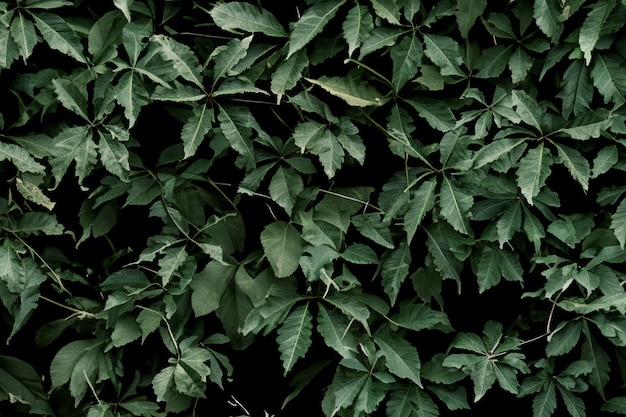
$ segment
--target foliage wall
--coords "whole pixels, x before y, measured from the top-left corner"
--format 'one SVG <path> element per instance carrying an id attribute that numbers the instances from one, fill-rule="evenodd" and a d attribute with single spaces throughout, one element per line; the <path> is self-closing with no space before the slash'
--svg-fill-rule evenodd
<path id="1" fill-rule="evenodd" d="M 367 0 L 287 1 L 20 0 L 0 2 L 0 176 L 0 286 L 2 342 L 0 349 L 0 407 L 9 415 L 95 416 L 154 416 L 277 415 L 428 417 L 475 415 L 505 402 L 504 413 L 538 417 L 626 414 L 626 268 L 626 140 L 626 1 L 613 0 Z"/>

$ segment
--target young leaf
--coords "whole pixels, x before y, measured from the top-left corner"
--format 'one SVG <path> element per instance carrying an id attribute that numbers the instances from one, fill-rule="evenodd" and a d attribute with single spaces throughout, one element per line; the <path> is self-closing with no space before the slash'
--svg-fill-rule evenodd
<path id="1" fill-rule="evenodd" d="M 304 245 L 299 232 L 292 225 L 282 221 L 277 221 L 266 226 L 260 236 L 261 242 L 266 256 L 276 276 L 280 278 L 287 277 L 297 270 L 299 264 L 299 260 L 303 253 L 304 249 Z"/>
<path id="2" fill-rule="evenodd" d="M 360 47 L 363 41 L 369 36 L 374 26 L 372 17 L 367 7 L 356 4 L 348 13 L 345 20 L 342 24 L 343 36 L 348 45 L 348 55 L 351 56 L 356 49 Z"/>
<path id="3" fill-rule="evenodd" d="M 476 18 L 482 16 L 487 4 L 487 0 L 469 0 L 465 1 L 457 1 L 456 17 L 458 28 L 463 38 L 467 39 L 469 31 L 475 23 Z"/>
<path id="4" fill-rule="evenodd" d="M 317 35 L 321 32 L 326 25 L 334 16 L 339 8 L 344 4 L 346 0 L 334 1 L 336 0 L 330 0 L 314 4 L 305 10 L 301 17 L 294 25 L 289 37 L 289 50 L 287 55 L 287 59 L 296 52 L 304 47 Z"/>
<path id="5" fill-rule="evenodd" d="M 209 12 L 215 23 L 218 26 L 223 30 L 235 32 L 241 30 L 253 33 L 259 32 L 272 37 L 288 37 L 283 27 L 273 15 L 265 9 L 261 9 L 251 4 L 243 2 L 233 1 L 227 2 L 217 3 Z"/>
<path id="6" fill-rule="evenodd" d="M 285 375 L 291 370 L 297 360 L 305 356 L 312 342 L 311 338 L 313 325 L 312 324 L 312 316 L 309 310 L 309 303 L 296 307 L 286 318 L 278 330 L 277 340 L 279 347 L 280 355 L 284 370 Z"/>

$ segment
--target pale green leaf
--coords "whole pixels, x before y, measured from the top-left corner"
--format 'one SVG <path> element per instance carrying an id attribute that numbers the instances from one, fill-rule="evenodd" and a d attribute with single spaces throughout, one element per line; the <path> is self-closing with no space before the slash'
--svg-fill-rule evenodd
<path id="1" fill-rule="evenodd" d="M 128 149 L 119 141 L 108 134 L 100 134 L 98 149 L 101 161 L 107 171 L 119 177 L 123 181 L 128 181 L 130 171 L 129 156 Z"/>
<path id="2" fill-rule="evenodd" d="M 573 139 L 580 140 L 586 140 L 590 139 L 599 138 L 603 134 L 605 130 L 609 128 L 613 122 L 611 119 L 607 119 L 597 122 L 593 122 L 586 124 L 564 128 L 559 129 L 558 132 L 565 134 Z"/>
<path id="3" fill-rule="evenodd" d="M 589 189 L 589 181 L 591 174 L 591 170 L 589 162 L 586 159 L 580 152 L 573 148 L 561 144 L 555 143 L 558 153 L 560 161 L 567 169 L 572 176 L 582 187 L 585 192 Z"/>
<path id="4" fill-rule="evenodd" d="M 75 171 L 79 182 L 82 186 L 83 181 L 91 172 L 97 161 L 97 147 L 93 140 L 92 135 L 88 126 L 78 126 L 62 130 L 55 138 L 55 142 L 52 151 L 54 157 L 50 161 L 52 168 L 52 173 L 58 184 L 60 182 L 72 162 L 76 161 Z"/>
<path id="5" fill-rule="evenodd" d="M 275 174 L 273 175 L 269 185 L 269 192 L 272 199 L 279 205 L 284 208 L 287 213 L 291 214 L 298 195 L 303 190 L 304 186 L 301 176 L 291 167 L 279 167 Z"/>
<path id="6" fill-rule="evenodd" d="M 37 42 L 37 36 L 33 22 L 25 17 L 24 13 L 17 13 L 11 22 L 10 29 L 10 33 L 24 62 L 30 57 Z"/>
<path id="7" fill-rule="evenodd" d="M 401 303 L 398 313 L 391 317 L 392 322 L 401 327 L 418 332 L 427 329 L 437 329 L 446 332 L 453 330 L 448 317 L 444 312 L 434 310 L 427 305 L 414 302 L 412 299 Z"/>
<path id="8" fill-rule="evenodd" d="M 555 43 L 560 36 L 563 30 L 563 24 L 560 19 L 561 12 L 560 5 L 558 0 L 534 0 L 533 15 L 537 25 L 544 34 L 554 43 Z"/>
<path id="9" fill-rule="evenodd" d="M 471 234 L 471 228 L 469 224 L 470 213 L 473 203 L 473 195 L 466 192 L 453 184 L 447 176 L 444 176 L 439 195 L 440 214 L 454 229 L 461 233 L 466 235 Z"/>
<path id="10" fill-rule="evenodd" d="M 32 15 L 37 28 L 50 48 L 54 49 L 77 60 L 79 62 L 86 63 L 87 61 L 84 55 L 83 47 L 79 36 L 70 26 L 67 21 L 56 15 L 51 13 L 40 13 Z"/>
<path id="11" fill-rule="evenodd" d="M 266 226 L 260 235 L 260 239 L 266 256 L 276 276 L 280 278 L 289 276 L 297 270 L 299 264 L 299 260 L 303 253 L 304 245 L 299 232 L 292 225 L 282 221 L 277 221 Z"/>
<path id="12" fill-rule="evenodd" d="M 295 23 L 289 37 L 289 48 L 287 58 L 299 50 L 303 48 L 321 32 L 326 25 L 334 16 L 339 8 L 344 4 L 346 0 L 330 0 L 314 4 L 306 9 Z"/>
<path id="13" fill-rule="evenodd" d="M 149 95 L 142 81 L 136 76 L 134 72 L 130 71 L 121 76 L 116 87 L 116 91 L 115 96 L 117 101 L 124 109 L 124 114 L 127 119 L 129 124 L 129 128 L 133 127 L 143 106 L 149 104 Z"/>
<path id="14" fill-rule="evenodd" d="M 195 106 L 193 109 L 193 115 L 184 123 L 181 133 L 181 137 L 184 147 L 184 159 L 188 158 L 194 155 L 213 125 L 214 119 L 214 110 L 206 105 Z"/>
<path id="15" fill-rule="evenodd" d="M 343 164 L 345 152 L 338 139 L 332 131 L 325 129 L 319 137 L 315 137 L 316 140 L 312 143 L 309 141 L 310 146 L 309 151 L 316 155 L 317 155 L 328 178 L 333 178 L 336 172 Z"/>
<path id="16" fill-rule="evenodd" d="M 353 74 L 347 77 L 327 76 L 323 76 L 317 79 L 305 78 L 310 82 L 320 87 L 329 93 L 344 100 L 349 105 L 359 107 L 378 106 L 382 104 L 383 98 L 381 94 L 373 87 L 358 79 Z"/>
<path id="17" fill-rule="evenodd" d="M 132 18 L 131 15 L 130 8 L 134 0 L 113 0 L 113 4 L 123 13 L 128 22 L 131 22 Z"/>
<path id="18" fill-rule="evenodd" d="M 456 17 L 458 28 L 463 38 L 468 38 L 468 34 L 475 22 L 477 18 L 482 16 L 487 4 L 487 0 L 459 0 L 457 2 Z"/>
<path id="19" fill-rule="evenodd" d="M 345 151 L 360 164 L 363 165 L 365 161 L 366 148 L 358 128 L 351 122 L 349 118 L 345 117 L 340 120 L 340 130 L 336 136 L 337 139 Z"/>
<path id="20" fill-rule="evenodd" d="M 201 91 L 196 87 L 181 83 L 175 80 L 172 87 L 157 86 L 151 96 L 151 99 L 161 101 L 184 102 L 195 102 L 206 98 L 206 93 Z"/>
<path id="21" fill-rule="evenodd" d="M 583 52 L 586 63 L 588 66 L 590 64 L 592 57 L 592 52 L 595 48 L 601 36 L 601 32 L 612 11 L 616 4 L 616 0 L 599 0 L 594 6 L 587 16 L 580 29 L 578 42 L 581 50 Z"/>
<path id="22" fill-rule="evenodd" d="M 416 232 L 418 227 L 427 214 L 434 206 L 436 194 L 435 193 L 436 181 L 432 180 L 427 180 L 412 194 L 408 208 L 404 216 L 404 221 L 403 228 L 407 234 L 407 240 L 409 244 L 412 240 Z"/>
<path id="23" fill-rule="evenodd" d="M 386 20 L 393 25 L 400 25 L 400 8 L 396 0 L 372 0 L 372 5 L 374 9 L 376 16 L 382 18 Z"/>
<path id="24" fill-rule="evenodd" d="M 224 30 L 234 32 L 241 30 L 248 32 L 255 33 L 259 32 L 272 37 L 288 37 L 283 27 L 273 15 L 265 9 L 261 9 L 251 4 L 243 2 L 233 1 L 218 3 L 210 10 L 210 14 L 217 26 Z"/>
<path id="25" fill-rule="evenodd" d="M 39 186 L 30 181 L 26 177 L 23 179 L 18 176 L 15 180 L 17 190 L 18 190 L 23 197 L 30 201 L 40 205 L 48 209 L 52 211 L 56 203 L 51 200 L 47 195 L 45 195 Z"/>
<path id="26" fill-rule="evenodd" d="M 312 324 L 312 316 L 309 310 L 309 303 L 296 307 L 286 318 L 278 329 L 277 340 L 279 348 L 281 361 L 282 361 L 285 375 L 291 370 L 298 359 L 304 358 L 312 342 L 311 338 L 313 325 Z"/>
<path id="27" fill-rule="evenodd" d="M 550 167 L 553 161 L 549 151 L 542 142 L 538 147 L 529 150 L 526 154 L 520 161 L 517 171 L 517 183 L 523 196 L 530 205 L 533 205 L 533 201 L 545 184 L 545 182 L 550 173 Z"/>
<path id="28" fill-rule="evenodd" d="M 405 36 L 402 40 L 392 47 L 390 52 L 393 64 L 393 70 L 392 81 L 395 91 L 399 91 L 404 85 L 415 77 L 421 64 L 423 52 L 422 44 L 416 36 Z"/>
<path id="29" fill-rule="evenodd" d="M 352 296 L 348 293 L 338 292 L 333 292 L 324 299 L 329 303 L 340 309 L 344 314 L 360 323 L 369 335 L 370 331 L 368 321 L 370 314 L 370 308 L 357 298 Z"/>
<path id="30" fill-rule="evenodd" d="M 582 322 L 579 320 L 567 322 L 563 325 L 558 326 L 548 337 L 548 342 L 546 346 L 546 355 L 551 356 L 559 356 L 568 353 L 578 344 L 582 331 Z"/>
<path id="31" fill-rule="evenodd" d="M 343 36 L 348 45 L 348 55 L 351 56 L 356 49 L 360 47 L 363 41 L 369 36 L 374 26 L 372 17 L 367 7 L 356 4 L 348 13 L 345 20 L 342 24 Z"/>
<path id="32" fill-rule="evenodd" d="M 288 59 L 281 63 L 273 74 L 270 86 L 271 91 L 277 96 L 277 104 L 280 104 L 283 94 L 295 87 L 300 79 L 302 78 L 302 74 L 309 64 L 308 56 L 305 51 L 301 50 L 294 54 Z"/>
<path id="33" fill-rule="evenodd" d="M 463 76 L 464 74 L 460 67 L 462 63 L 462 57 L 458 43 L 453 38 L 445 36 L 430 34 L 424 34 L 425 54 L 432 62 L 440 68 L 442 75 Z"/>
<path id="34" fill-rule="evenodd" d="M 158 261 L 158 274 L 161 278 L 161 283 L 164 287 L 167 286 L 188 259 L 188 254 L 183 245 L 179 247 L 166 249 L 162 252 L 163 256 Z"/>

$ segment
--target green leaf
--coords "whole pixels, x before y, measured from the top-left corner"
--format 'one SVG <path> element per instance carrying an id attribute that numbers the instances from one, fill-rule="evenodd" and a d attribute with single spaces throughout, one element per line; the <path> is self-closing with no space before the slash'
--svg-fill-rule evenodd
<path id="1" fill-rule="evenodd" d="M 618 151 L 616 146 L 612 145 L 610 146 L 606 146 L 601 148 L 596 156 L 593 161 L 593 165 L 591 173 L 591 178 L 596 178 L 603 174 L 608 172 L 618 161 Z"/>
<path id="2" fill-rule="evenodd" d="M 500 248 L 513 237 L 515 233 L 521 229 L 522 217 L 522 208 L 519 201 L 515 201 L 509 205 L 502 215 L 502 216 L 496 223 L 496 227 Z"/>
<path id="3" fill-rule="evenodd" d="M 295 87 L 300 79 L 302 78 L 302 74 L 309 64 L 309 60 L 305 51 L 301 50 L 294 54 L 288 59 L 281 63 L 273 74 L 270 86 L 271 91 L 277 96 L 277 104 L 280 104 L 283 94 Z"/>
<path id="4" fill-rule="evenodd" d="M 437 406 L 429 395 L 423 390 L 411 385 L 403 386 L 399 389 L 395 389 L 391 390 L 390 397 L 387 403 L 386 413 L 390 417 L 438 417 L 440 414 Z"/>
<path id="5" fill-rule="evenodd" d="M 478 17 L 482 16 L 487 4 L 487 0 L 470 0 L 464 1 L 457 1 L 456 17 L 459 30 L 463 38 L 467 39 L 469 31 L 472 27 Z"/>
<path id="6" fill-rule="evenodd" d="M 609 54 L 608 55 L 600 54 L 594 58 L 594 65 L 591 72 L 591 76 L 594 85 L 603 98 L 605 103 L 613 101 L 620 104 L 624 102 L 626 93 L 626 75 L 622 70 L 624 63 L 624 59 L 615 55 Z"/>
<path id="7" fill-rule="evenodd" d="M 562 355 L 568 353 L 577 345 L 581 335 L 583 326 L 580 320 L 566 322 L 565 325 L 559 325 L 548 337 L 548 343 L 546 346 L 546 353 L 549 357 Z"/>
<path id="8" fill-rule="evenodd" d="M 87 98 L 84 93 L 75 83 L 68 79 L 54 79 L 52 83 L 59 100 L 65 108 L 72 111 L 81 117 L 86 121 L 91 121 L 88 115 L 87 102 Z"/>
<path id="9" fill-rule="evenodd" d="M 297 197 L 304 189 L 304 185 L 301 177 L 292 167 L 279 167 L 275 174 L 273 175 L 269 186 L 269 190 L 271 198 L 282 207 L 283 207 L 288 214 L 291 214 Z"/>
<path id="10" fill-rule="evenodd" d="M 610 358 L 596 340 L 594 336 L 590 334 L 588 326 L 585 322 L 584 327 L 585 339 L 581 347 L 581 359 L 590 363 L 592 371 L 589 375 L 589 382 L 604 398 L 604 388 L 609 380 L 610 362 Z"/>
<path id="11" fill-rule="evenodd" d="M 403 228 L 407 234 L 407 242 L 410 244 L 416 232 L 418 227 L 427 214 L 434 206 L 436 194 L 435 193 L 436 181 L 432 180 L 428 180 L 423 183 L 412 195 L 408 208 L 404 216 L 404 223 Z"/>
<path id="12" fill-rule="evenodd" d="M 183 44 L 178 42 L 171 38 L 164 35 L 155 35 L 150 39 L 157 44 L 160 53 L 163 59 L 170 61 L 180 76 L 184 79 L 194 84 L 201 89 L 204 90 L 201 74 L 202 69 L 200 65 L 197 57 L 189 47 Z"/>
<path id="13" fill-rule="evenodd" d="M 427 97 L 414 97 L 405 101 L 414 108 L 421 117 L 425 119 L 431 127 L 442 132 L 448 132 L 456 127 L 456 120 L 449 106 L 445 102 Z"/>
<path id="14" fill-rule="evenodd" d="M 525 149 L 526 145 L 526 139 L 498 139 L 486 145 L 476 152 L 474 158 L 474 168 L 479 168 L 491 163 L 508 154 L 522 144 Z"/>
<path id="15" fill-rule="evenodd" d="M 31 20 L 25 18 L 24 13 L 17 13 L 11 22 L 10 29 L 10 33 L 24 62 L 30 57 L 37 42 L 37 37 L 34 24 Z"/>
<path id="16" fill-rule="evenodd" d="M 220 127 L 224 135 L 227 139 L 233 149 L 247 158 L 250 162 L 255 162 L 254 154 L 255 154 L 251 138 L 252 117 L 246 107 L 229 105 L 219 106 L 219 110 L 217 118 L 220 123 Z"/>
<path id="17" fill-rule="evenodd" d="M 439 67 L 441 71 L 441 75 L 462 76 L 465 75 L 459 66 L 463 63 L 458 43 L 453 38 L 446 36 L 430 34 L 424 34 L 425 54 L 433 63 Z"/>
<path id="18" fill-rule="evenodd" d="M 266 226 L 260 236 L 261 242 L 266 256 L 276 276 L 280 278 L 289 276 L 297 270 L 299 264 L 299 260 L 303 253 L 304 245 L 300 234 L 292 225 L 282 221 L 277 221 Z"/>
<path id="19" fill-rule="evenodd" d="M 40 205 L 48 209 L 49 210 L 53 210 L 56 204 L 48 196 L 44 194 L 40 187 L 32 182 L 25 178 L 23 179 L 18 176 L 15 180 L 16 188 L 20 193 L 23 197 L 30 201 Z"/>
<path id="20" fill-rule="evenodd" d="M 465 192 L 454 184 L 447 176 L 444 176 L 439 195 L 440 214 L 454 229 L 463 234 L 467 235 L 471 234 L 471 227 L 469 223 L 470 211 L 473 204 L 473 195 Z"/>
<path id="21" fill-rule="evenodd" d="M 234 32 L 241 30 L 248 32 L 255 33 L 259 32 L 272 37 L 288 37 L 283 27 L 273 15 L 265 9 L 261 9 L 249 3 L 233 1 L 229 2 L 218 3 L 210 10 L 210 14 L 217 26 L 224 30 Z"/>
<path id="22" fill-rule="evenodd" d="M 591 170 L 589 162 L 585 159 L 581 153 L 577 150 L 561 144 L 555 143 L 560 160 L 570 173 L 575 180 L 580 184 L 585 192 L 589 189 L 589 179 L 591 175 Z"/>
<path id="23" fill-rule="evenodd" d="M 482 50 L 480 55 L 475 65 L 477 72 L 475 76 L 479 78 L 495 78 L 501 76 L 510 60 L 512 53 L 512 45 L 499 45 Z"/>
<path id="24" fill-rule="evenodd" d="M 111 173 L 119 177 L 123 181 L 128 181 L 130 169 L 129 160 L 129 153 L 126 146 L 108 134 L 100 134 L 100 139 L 98 145 L 98 149 L 100 154 L 100 158 L 105 168 Z"/>
<path id="25" fill-rule="evenodd" d="M 8 143 L 0 142 L 0 161 L 5 160 L 11 161 L 20 172 L 29 172 L 37 174 L 45 172 L 45 167 L 36 161 L 25 149 L 20 146 Z"/>
<path id="26" fill-rule="evenodd" d="M 542 132 L 542 120 L 546 110 L 536 102 L 534 98 L 533 98 L 525 92 L 520 90 L 513 90 L 511 94 L 513 99 L 514 106 L 517 113 L 525 123 L 530 125 L 537 129 L 537 131 Z"/>
<path id="27" fill-rule="evenodd" d="M 206 105 L 195 106 L 193 109 L 193 114 L 184 124 L 180 135 L 184 145 L 184 158 L 188 158 L 194 155 L 208 133 L 212 127 L 215 120 L 213 108 L 210 108 Z"/>
<path id="28" fill-rule="evenodd" d="M 396 40 L 401 34 L 405 33 L 405 30 L 398 28 L 376 27 L 369 32 L 369 36 L 365 39 L 361 45 L 360 50 L 359 60 L 363 59 L 366 56 L 382 48 L 393 46 Z"/>
<path id="29" fill-rule="evenodd" d="M 451 331 L 452 328 L 447 315 L 443 312 L 434 310 L 430 307 L 424 304 L 416 303 L 410 300 L 401 303 L 398 313 L 391 318 L 395 325 L 418 332 L 427 329 L 437 329 L 446 332 Z"/>
<path id="30" fill-rule="evenodd" d="M 305 356 L 312 342 L 311 338 L 312 332 L 312 316 L 309 310 L 309 303 L 296 307 L 286 318 L 278 330 L 277 340 L 279 347 L 281 361 L 282 361 L 285 375 L 291 370 L 297 360 Z"/>
<path id="31" fill-rule="evenodd" d="M 78 405 L 88 390 L 88 383 L 95 383 L 98 379 L 98 373 L 101 367 L 106 366 L 106 361 L 104 361 L 103 342 L 96 339 L 90 339 L 86 340 L 76 340 L 71 342 L 60 349 L 53 358 L 50 367 L 50 375 L 53 388 L 58 388 L 69 382 L 70 388 L 70 392 L 75 401 L 75 405 Z"/>
<path id="32" fill-rule="evenodd" d="M 422 384 L 420 376 L 420 372 L 421 364 L 417 349 L 413 345 L 403 338 L 390 331 L 388 327 L 384 327 L 374 335 L 374 341 L 379 347 L 385 359 L 385 365 L 390 372 L 399 377 L 408 379 L 421 388 Z"/>
<path id="33" fill-rule="evenodd" d="M 533 200 L 539 193 L 550 173 L 550 167 L 553 161 L 549 150 L 545 148 L 543 142 L 537 147 L 529 150 L 526 154 L 520 161 L 517 171 L 517 182 L 522 194 L 530 205 L 533 205 Z"/>
<path id="34" fill-rule="evenodd" d="M 315 4 L 306 9 L 300 17 L 295 23 L 289 37 L 289 48 L 287 58 L 304 47 L 323 30 L 327 23 L 333 18 L 337 11 L 345 2 L 345 0 L 336 1 L 330 0 Z"/>
<path id="35" fill-rule="evenodd" d="M 354 357 L 357 350 L 357 342 L 354 332 L 349 331 L 350 325 L 350 320 L 344 315 L 335 310 L 329 310 L 322 304 L 318 305 L 319 310 L 317 315 L 318 331 L 323 338 L 326 345 L 333 349 L 343 357 L 348 358 Z"/>
<path id="36" fill-rule="evenodd" d="M 193 290 L 191 297 L 191 302 L 194 313 L 196 317 L 204 316 L 213 312 L 219 308 L 222 297 L 233 278 L 236 272 L 237 267 L 233 265 L 226 265 L 216 261 L 210 261 L 204 269 L 193 277 L 189 287 Z"/>
<path id="37" fill-rule="evenodd" d="M 580 29 L 578 42 L 581 50 L 583 52 L 586 63 L 588 66 L 590 64 L 592 57 L 592 52 L 594 49 L 601 36 L 601 32 L 604 27 L 607 20 L 616 4 L 616 0 L 599 0 L 594 6 L 587 16 Z"/>
<path id="38" fill-rule="evenodd" d="M 537 25 L 544 34 L 549 37 L 554 44 L 560 36 L 563 30 L 563 24 L 560 19 L 561 12 L 559 9 L 559 4 L 557 0 L 534 0 L 533 15 Z"/>
<path id="39" fill-rule="evenodd" d="M 106 62 L 113 59 L 117 56 L 117 48 L 122 41 L 123 28 L 127 25 L 127 21 L 120 11 L 115 10 L 104 14 L 93 25 L 90 29 L 88 36 L 88 51 L 93 56 L 92 61 L 99 64 Z"/>
<path id="40" fill-rule="evenodd" d="M 626 248 L 626 198 L 620 202 L 620 203 L 613 214 L 611 216 L 611 224 L 610 226 L 619 242 L 622 249 Z"/>
<path id="41" fill-rule="evenodd" d="M 56 15 L 51 13 L 40 13 L 32 15 L 37 28 L 50 48 L 54 49 L 77 60 L 79 62 L 87 64 L 80 38 L 67 22 L 67 21 Z"/>
<path id="42" fill-rule="evenodd" d="M 563 75 L 563 85 L 562 90 L 557 96 L 563 100 L 563 115 L 567 118 L 573 112 L 576 117 L 588 109 L 593 97 L 593 88 L 591 82 L 590 73 L 588 67 L 583 64 L 582 60 L 578 59 L 573 61 Z"/>
<path id="43" fill-rule="evenodd" d="M 10 356 L 0 355 L 0 391 L 18 398 L 31 406 L 31 412 L 33 407 L 40 407 L 42 403 L 51 415 L 52 411 L 47 403 L 47 396 L 43 389 L 41 378 L 30 364 L 20 359 Z"/>
<path id="44" fill-rule="evenodd" d="M 393 64 L 393 70 L 392 81 L 395 91 L 399 91 L 404 85 L 415 77 L 421 64 L 423 52 L 422 44 L 416 36 L 406 36 L 398 43 L 391 48 L 391 56 Z"/>
<path id="45" fill-rule="evenodd" d="M 141 80 L 135 74 L 135 72 L 130 71 L 121 76 L 116 87 L 116 101 L 125 109 L 124 113 L 129 123 L 129 128 L 133 127 L 139 115 L 142 108 L 149 103 L 149 94 Z"/>
<path id="46" fill-rule="evenodd" d="M 460 283 L 460 274 L 463 264 L 457 257 L 453 251 L 456 241 L 462 236 L 444 222 L 438 222 L 424 228 L 427 234 L 427 246 L 432 257 L 437 270 L 441 273 L 444 278 L 451 278 Z"/>
<path id="47" fill-rule="evenodd" d="M 385 292 L 389 297 L 392 305 L 395 304 L 398 293 L 402 284 L 408 275 L 411 261 L 411 255 L 410 248 L 404 240 L 401 244 L 386 257 L 382 265 L 382 272 L 381 270 L 382 281 Z"/>
<path id="48" fill-rule="evenodd" d="M 55 138 L 54 148 L 52 150 L 54 157 L 50 161 L 52 168 L 52 172 L 58 185 L 72 162 L 76 162 L 75 170 L 80 184 L 82 185 L 83 181 L 91 172 L 97 161 L 97 156 L 96 145 L 87 126 L 78 126 L 62 130 Z"/>
<path id="49" fill-rule="evenodd" d="M 343 37 L 346 41 L 348 45 L 348 55 L 351 56 L 356 49 L 360 47 L 363 41 L 369 36 L 374 26 L 372 17 L 367 7 L 356 4 L 348 13 L 342 25 Z"/>
<path id="50" fill-rule="evenodd" d="M 230 75 L 230 72 L 247 54 L 253 35 L 251 35 L 243 39 L 231 39 L 222 49 L 218 49 L 217 55 L 212 55 L 215 63 L 213 70 L 213 85 L 216 85 L 217 81 Z"/>
<path id="51" fill-rule="evenodd" d="M 306 78 L 306 80 L 320 87 L 329 93 L 344 100 L 349 105 L 359 107 L 378 106 L 382 104 L 383 97 L 375 88 L 358 79 L 353 75 L 347 77 L 323 76 L 317 79 Z"/>
<path id="52" fill-rule="evenodd" d="M 611 412 L 615 413 L 622 414 L 626 413 L 626 397 L 614 397 L 610 399 L 606 400 L 601 409 L 603 411 Z"/>
<path id="53" fill-rule="evenodd" d="M 526 53 L 522 47 L 519 47 L 514 50 L 509 59 L 508 64 L 509 70 L 511 71 L 512 81 L 515 84 L 522 82 L 525 80 L 534 63 L 534 59 L 527 53 Z"/>
<path id="54" fill-rule="evenodd" d="M 548 381 L 544 386 L 544 388 L 534 397 L 533 402 L 533 417 L 551 417 L 553 414 L 557 404 L 556 397 L 555 383 L 552 381 Z"/>
<path id="55" fill-rule="evenodd" d="M 16 43 L 11 35 L 10 31 L 0 30 L 0 68 L 9 68 L 14 61 L 18 58 L 20 54 Z"/>

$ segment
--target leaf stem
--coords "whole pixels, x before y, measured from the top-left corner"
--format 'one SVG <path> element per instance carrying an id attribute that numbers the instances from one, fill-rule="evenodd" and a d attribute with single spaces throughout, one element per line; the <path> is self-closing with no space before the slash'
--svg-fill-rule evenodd
<path id="1" fill-rule="evenodd" d="M 365 201 L 352 197 L 338 193 L 328 190 L 320 189 L 320 193 L 321 192 L 348 200 L 356 202 L 363 204 L 366 208 L 371 207 L 377 211 L 381 212 L 382 214 L 383 210 L 367 201 Z"/>
<path id="2" fill-rule="evenodd" d="M 164 321 L 170 337 L 177 353 L 177 359 L 180 360 L 181 358 L 181 352 L 178 344 L 174 335 L 171 327 L 167 319 L 159 312 L 153 309 L 139 305 L 137 305 L 137 308 L 141 308 L 140 309 L 149 311 L 157 315 Z"/>
<path id="3" fill-rule="evenodd" d="M 96 314 L 83 310 L 77 309 L 73 307 L 66 305 L 51 299 L 42 295 L 39 295 L 39 298 L 52 304 L 64 309 L 74 313 L 65 319 L 68 319 L 73 316 L 77 316 L 79 319 L 90 318 L 96 318 Z"/>
<path id="4" fill-rule="evenodd" d="M 60 277 L 53 269 L 43 257 L 32 247 L 14 231 L 10 231 L 10 233 L 26 247 L 35 257 L 39 259 L 50 272 L 54 281 L 58 284 L 62 291 L 67 292 L 65 293 L 71 294 L 64 286 Z"/>

